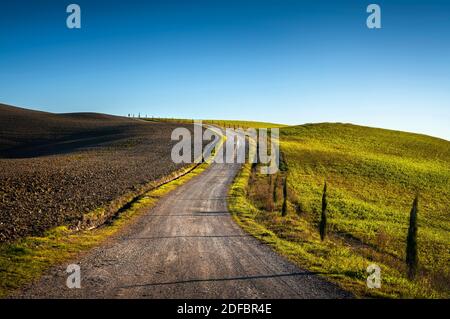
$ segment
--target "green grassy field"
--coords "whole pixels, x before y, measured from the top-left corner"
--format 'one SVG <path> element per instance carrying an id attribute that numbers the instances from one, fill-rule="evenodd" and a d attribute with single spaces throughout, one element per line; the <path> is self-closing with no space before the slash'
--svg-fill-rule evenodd
<path id="1" fill-rule="evenodd" d="M 311 124 L 281 129 L 281 147 L 288 170 L 280 175 L 287 175 L 289 193 L 288 216 L 280 217 L 280 178 L 262 176 L 253 172 L 247 166 L 238 178 L 232 190 L 231 209 L 239 223 L 249 231 L 300 265 L 309 269 L 326 273 L 328 278 L 361 296 L 408 297 L 450 297 L 450 142 L 422 135 L 343 124 Z M 405 253 L 409 214 L 416 191 L 420 194 L 418 235 L 420 272 L 416 280 L 411 282 L 406 278 Z M 328 185 L 328 237 L 324 242 L 320 241 L 318 229 L 322 191 L 325 179 Z M 382 289 L 370 289 L 366 288 L 367 266 L 372 263 L 378 264 L 382 270 Z"/>

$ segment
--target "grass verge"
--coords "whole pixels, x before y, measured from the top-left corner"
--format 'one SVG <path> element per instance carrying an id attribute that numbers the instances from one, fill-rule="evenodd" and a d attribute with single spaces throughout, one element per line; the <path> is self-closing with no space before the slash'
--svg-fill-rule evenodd
<path id="1" fill-rule="evenodd" d="M 344 289 L 353 293 L 358 297 L 393 298 L 449 298 L 448 291 L 435 289 L 430 284 L 425 277 L 415 281 L 409 281 L 404 274 L 402 267 L 397 267 L 376 247 L 355 241 L 349 241 L 348 238 L 332 234 L 327 240 L 321 241 L 315 224 L 303 215 L 292 212 L 293 208 L 291 204 L 291 211 L 286 217 L 282 217 L 279 211 L 268 211 L 260 208 L 250 197 L 251 188 L 259 184 L 258 179 L 267 179 L 266 176 L 254 176 L 250 165 L 246 164 L 237 176 L 230 190 L 228 206 L 233 217 L 242 228 L 256 238 L 269 245 L 276 251 L 302 268 L 321 273 L 326 279 L 335 283 Z M 381 267 L 382 281 L 382 289 L 369 289 L 366 284 L 368 274 L 365 269 L 374 262 Z M 249 179 L 253 179 L 251 184 L 249 187 Z"/>

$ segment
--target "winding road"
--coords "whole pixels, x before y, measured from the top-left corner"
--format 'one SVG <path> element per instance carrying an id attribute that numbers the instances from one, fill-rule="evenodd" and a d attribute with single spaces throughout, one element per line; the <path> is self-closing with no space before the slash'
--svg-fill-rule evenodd
<path id="1" fill-rule="evenodd" d="M 302 270 L 274 252 L 269 247 L 243 232 L 239 226 L 233 221 L 227 209 L 227 196 L 229 187 L 241 164 L 228 164 L 212 163 L 205 171 L 162 198 L 157 205 L 139 217 L 126 230 L 103 245 L 92 250 L 78 259 L 70 262 L 81 266 L 81 289 L 70 289 L 66 287 L 66 265 L 61 265 L 50 270 L 37 282 L 21 292 L 21 297 L 30 298 L 346 298 L 351 296 L 334 285 L 309 272 Z"/>

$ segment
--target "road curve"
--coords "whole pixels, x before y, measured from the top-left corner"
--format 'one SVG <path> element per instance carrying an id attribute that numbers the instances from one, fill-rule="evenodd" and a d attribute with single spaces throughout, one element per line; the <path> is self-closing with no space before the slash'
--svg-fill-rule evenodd
<path id="1" fill-rule="evenodd" d="M 228 164 L 212 163 L 208 169 L 167 195 L 154 207 L 141 216 L 124 232 L 107 243 L 92 250 L 87 254 L 71 262 L 81 266 L 81 289 L 70 289 L 66 287 L 66 265 L 55 267 L 45 274 L 39 281 L 22 291 L 19 297 L 32 298 L 345 298 L 351 295 L 315 275 L 299 268 L 274 252 L 269 247 L 243 232 L 232 219 L 227 210 L 227 196 L 229 187 L 240 166 L 239 164 Z"/>

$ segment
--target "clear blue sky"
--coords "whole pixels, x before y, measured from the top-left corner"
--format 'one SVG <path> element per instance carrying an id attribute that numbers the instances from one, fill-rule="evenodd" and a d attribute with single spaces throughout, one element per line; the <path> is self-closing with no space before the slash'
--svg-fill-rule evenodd
<path id="1" fill-rule="evenodd" d="M 345 122 L 424 133 L 450 139 L 450 1 L 371 1 L 272 1 L 256 0 L 112 1 L 78 0 L 62 1 L 17 0 L 0 3 L 0 102 L 54 112 L 92 111 L 123 115 L 133 113 L 172 117 L 240 119 L 270 121 L 291 124 L 311 122 Z M 382 30 L 369 30 L 366 26 L 366 6 L 371 3 L 380 3 L 382 11 Z M 82 11 L 82 30 L 71 30 L 66 27 L 66 5 L 78 2 Z"/>

